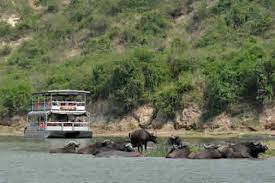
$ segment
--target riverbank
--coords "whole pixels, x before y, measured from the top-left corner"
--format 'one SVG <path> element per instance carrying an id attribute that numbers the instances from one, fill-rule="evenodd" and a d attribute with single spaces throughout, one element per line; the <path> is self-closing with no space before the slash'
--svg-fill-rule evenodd
<path id="1" fill-rule="evenodd" d="M 24 134 L 24 127 L 20 126 L 8 126 L 0 125 L 0 136 L 23 136 Z"/>
<path id="2" fill-rule="evenodd" d="M 160 137 L 168 137 L 172 135 L 174 135 L 179 136 L 185 138 L 222 138 L 220 139 L 227 138 L 235 138 L 250 137 L 262 136 L 269 137 L 274 136 L 275 138 L 275 131 L 263 130 L 261 130 L 254 132 L 242 130 L 222 131 L 211 131 L 207 130 L 201 131 L 195 131 L 177 130 L 170 128 L 162 128 L 164 129 L 154 130 L 148 130 L 153 133 L 157 136 Z M 101 127 L 92 127 L 93 135 L 95 137 L 128 137 L 129 132 L 130 132 L 136 129 L 123 130 L 105 129 Z M 12 126 L 6 126 L 0 125 L 0 136 L 23 136 L 24 134 L 24 126 L 17 126 L 19 125 Z"/>
<path id="3" fill-rule="evenodd" d="M 179 130 L 171 131 L 155 130 L 150 131 L 153 132 L 156 136 L 161 137 L 168 137 L 172 135 L 189 138 L 232 138 L 237 137 L 235 138 L 247 137 L 252 136 L 250 137 L 259 136 L 265 136 L 269 137 L 274 136 L 275 138 L 275 132 L 273 131 L 259 131 L 255 132 L 243 131 L 231 131 L 217 132 L 205 131 L 201 132 L 197 131 L 189 131 Z M 98 133 L 94 133 L 94 136 L 99 137 L 107 137 L 105 136 L 112 137 L 117 137 L 128 136 L 129 132 L 123 131 L 115 131 L 106 131 L 104 132 Z"/>
<path id="4" fill-rule="evenodd" d="M 275 131 L 259 129 L 256 130 L 258 131 L 250 131 L 246 129 L 240 130 L 241 129 L 231 130 L 222 130 L 218 129 L 214 130 L 207 129 L 203 130 L 186 130 L 182 129 L 178 130 L 175 130 L 172 125 L 167 124 L 161 129 L 150 129 L 148 130 L 156 135 L 156 136 L 161 137 L 169 137 L 172 135 L 179 136 L 185 138 L 237 138 L 246 137 L 253 136 L 251 137 L 260 136 L 275 136 Z M 101 137 L 107 136 L 110 137 L 120 137 L 127 136 L 127 138 L 129 133 L 140 127 L 130 128 L 118 128 L 117 126 L 113 125 L 93 125 L 92 129 L 94 136 Z"/>

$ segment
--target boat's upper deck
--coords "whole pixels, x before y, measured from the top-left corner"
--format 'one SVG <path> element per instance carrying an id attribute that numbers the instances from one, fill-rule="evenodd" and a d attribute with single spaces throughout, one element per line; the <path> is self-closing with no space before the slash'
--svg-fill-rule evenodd
<path id="1" fill-rule="evenodd" d="M 50 90 L 52 91 L 38 93 L 34 93 L 32 96 L 32 111 L 49 111 L 47 110 L 56 111 L 85 111 L 86 109 L 87 96 L 90 92 L 86 91 L 72 90 Z"/>

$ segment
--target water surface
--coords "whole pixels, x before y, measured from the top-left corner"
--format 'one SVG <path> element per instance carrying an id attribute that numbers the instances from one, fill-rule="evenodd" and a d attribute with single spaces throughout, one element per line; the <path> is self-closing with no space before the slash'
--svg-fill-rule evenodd
<path id="1" fill-rule="evenodd" d="M 0 140 L 0 183 L 8 182 L 15 183 L 83 183 L 87 182 L 100 183 L 120 183 L 124 182 L 135 183 L 165 183 L 169 182 L 192 183 L 196 183 L 200 182 L 207 183 L 230 183 L 232 182 L 249 183 L 253 182 L 258 183 L 262 182 L 271 183 L 275 183 L 275 159 L 259 160 L 170 160 L 162 158 L 94 158 L 89 155 L 65 154 L 48 154 L 48 146 L 65 144 L 64 140 L 56 139 L 49 141 L 32 141 L 28 140 L 2 137 Z"/>

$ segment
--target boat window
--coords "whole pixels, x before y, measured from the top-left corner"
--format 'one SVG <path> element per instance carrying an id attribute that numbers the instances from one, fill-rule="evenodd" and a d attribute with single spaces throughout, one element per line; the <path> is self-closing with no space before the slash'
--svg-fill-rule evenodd
<path id="1" fill-rule="evenodd" d="M 67 122 L 68 120 L 68 115 L 66 114 L 51 114 L 49 117 L 49 121 L 54 122 Z"/>

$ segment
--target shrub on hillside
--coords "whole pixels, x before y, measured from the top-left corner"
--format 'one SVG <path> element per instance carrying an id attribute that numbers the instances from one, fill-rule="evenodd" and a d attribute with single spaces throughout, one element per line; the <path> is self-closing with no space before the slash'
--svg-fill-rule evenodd
<path id="1" fill-rule="evenodd" d="M 272 18 L 270 14 L 268 11 L 255 3 L 252 3 L 248 1 L 236 1 L 226 15 L 225 19 L 228 25 L 237 30 L 241 30 L 243 32 L 247 32 L 251 34 L 258 35 L 262 33 L 267 30 L 270 26 L 272 22 Z"/>
<path id="2" fill-rule="evenodd" d="M 31 94 L 31 86 L 28 82 L 21 80 L 17 80 L 11 79 L 13 80 L 5 80 L 5 81 L 1 83 L 0 94 L 1 98 L 0 99 L 0 117 L 2 118 L 6 117 L 10 117 L 16 114 L 20 114 L 27 111 L 30 100 Z"/>
<path id="3" fill-rule="evenodd" d="M 129 59 L 135 61 L 136 66 L 139 67 L 143 74 L 145 81 L 145 90 L 149 92 L 151 92 L 155 90 L 163 81 L 167 81 L 169 78 L 169 69 L 166 64 L 165 62 L 165 58 L 164 58 L 158 53 L 157 52 L 145 47 L 146 48 L 136 48 L 133 53 Z"/>
<path id="4" fill-rule="evenodd" d="M 216 13 L 220 13 L 228 10 L 228 8 L 229 10 L 232 4 L 232 1 L 228 0 L 219 0 L 216 6 L 213 7 L 213 11 Z"/>
<path id="5" fill-rule="evenodd" d="M 22 68 L 27 69 L 25 68 L 30 68 L 34 65 L 41 61 L 42 57 L 46 52 L 46 50 L 45 50 L 39 46 L 36 42 L 30 41 L 32 42 L 27 42 L 22 45 L 15 53 L 11 55 L 8 60 L 8 64 L 12 65 L 16 65 Z"/>
<path id="6" fill-rule="evenodd" d="M 127 46 L 128 45 L 132 44 L 139 45 L 141 44 L 142 45 L 146 44 L 146 41 L 142 34 L 135 29 L 133 28 L 128 28 L 127 26 L 127 28 L 119 33 L 119 36 L 122 43 Z"/>
<path id="7" fill-rule="evenodd" d="M 257 63 L 256 69 L 257 79 L 257 96 L 256 100 L 260 102 L 260 103 L 264 103 L 266 101 L 270 101 L 275 95 L 275 71 L 275 61 L 271 59 L 269 60 L 263 60 Z"/>
<path id="8" fill-rule="evenodd" d="M 109 50 L 113 47 L 111 47 L 111 41 L 107 38 L 109 37 L 102 36 L 100 37 L 92 38 L 88 41 L 84 45 L 83 53 L 86 54 L 98 52 L 102 52 L 111 51 Z"/>
<path id="9" fill-rule="evenodd" d="M 208 79 L 207 86 L 208 108 L 214 113 L 218 113 L 226 109 L 228 105 L 237 103 L 245 100 L 252 103 L 257 102 L 261 105 L 265 100 L 274 96 L 273 89 L 274 91 L 274 86 L 272 84 L 272 80 L 271 76 L 274 71 L 274 67 L 270 70 L 265 65 L 269 65 L 272 61 L 264 61 L 268 59 L 265 54 L 261 48 L 253 46 L 242 50 L 237 54 L 233 56 L 230 60 L 222 61 L 217 61 L 211 64 L 207 68 L 207 74 Z"/>
<path id="10" fill-rule="evenodd" d="M 161 110 L 163 112 L 168 116 L 171 118 L 173 118 L 175 114 L 175 112 L 181 108 L 181 96 L 175 84 L 169 84 L 171 85 L 166 85 L 166 86 L 161 88 L 155 95 L 153 100 L 154 106 L 157 110 Z"/>
<path id="11" fill-rule="evenodd" d="M 161 111 L 166 114 L 170 119 L 174 118 L 176 111 L 177 111 L 184 107 L 184 103 L 186 102 L 182 100 L 184 95 L 188 95 L 190 91 L 192 91 L 194 88 L 192 80 L 192 74 L 190 73 L 183 73 L 179 78 L 179 80 L 170 84 L 164 85 L 163 87 L 159 88 L 158 92 L 156 92 L 153 98 L 153 103 L 156 109 Z"/>
<path id="12" fill-rule="evenodd" d="M 0 21 L 0 38 L 4 40 L 13 40 L 18 38 L 20 34 L 18 30 L 16 30 L 18 29 L 11 26 L 11 25 L 5 22 Z"/>
<path id="13" fill-rule="evenodd" d="M 142 96 L 144 92 L 144 78 L 140 70 L 139 69 L 133 62 L 129 61 L 124 61 L 116 66 L 113 71 L 108 84 L 108 89 L 109 97 L 116 103 L 114 104 L 120 105 L 123 110 L 123 112 L 127 112 L 133 109 L 133 107 L 136 107 Z"/>
<path id="14" fill-rule="evenodd" d="M 9 24 L 4 22 L 0 22 L 0 37 L 4 37 L 10 35 L 11 31 L 12 33 L 12 28 Z"/>
<path id="15" fill-rule="evenodd" d="M 9 46 L 5 46 L 1 48 L 0 49 L 0 57 L 3 56 L 7 56 L 9 53 L 10 55 L 11 49 Z"/>
<path id="16" fill-rule="evenodd" d="M 90 88 L 91 94 L 94 99 L 101 98 L 106 98 L 108 95 L 107 87 L 107 83 L 109 79 L 111 73 L 109 68 L 105 65 L 97 65 L 99 66 L 95 66 L 95 67 L 92 71 L 91 82 L 88 88 Z"/>
<path id="17" fill-rule="evenodd" d="M 47 38 L 48 39 L 56 41 L 63 41 L 67 39 L 68 39 L 72 38 L 70 37 L 76 28 L 74 26 L 69 20 L 62 16 L 58 15 L 57 16 L 49 18 L 48 20 L 44 20 L 46 21 L 41 23 L 44 23 L 39 26 L 41 32 L 44 32 L 44 34 Z"/>
<path id="18" fill-rule="evenodd" d="M 142 17 L 140 21 L 136 26 L 136 28 L 144 33 L 144 34 L 149 35 L 155 36 L 158 35 L 164 35 L 166 30 L 169 26 L 169 24 L 166 18 L 161 14 L 157 12 L 150 12 L 148 13 L 147 13 L 143 16 Z"/>
<path id="19" fill-rule="evenodd" d="M 123 112 L 127 112 L 137 106 L 141 102 L 149 102 L 149 95 L 153 93 L 158 86 L 169 78 L 168 74 L 169 70 L 161 59 L 163 58 L 156 57 L 157 54 L 151 50 L 146 48 L 140 48 L 130 51 L 128 55 L 118 58 L 119 61 L 111 63 L 107 62 L 94 67 L 92 73 L 90 87 L 91 92 L 94 99 L 101 98 L 107 98 L 111 100 L 114 104 L 122 106 Z"/>
<path id="20" fill-rule="evenodd" d="M 207 3 L 204 1 L 200 1 L 198 6 L 195 10 L 194 8 L 194 13 L 193 13 L 191 18 L 188 22 L 188 24 L 186 28 L 187 31 L 190 32 L 194 32 L 198 30 L 200 26 L 203 21 L 204 20 L 208 17 L 209 13 L 207 7 Z"/>
<path id="21" fill-rule="evenodd" d="M 145 11 L 150 9 L 154 5 L 161 0 L 137 0 L 139 1 L 135 0 L 122 0 L 122 3 L 127 5 L 128 8 L 133 10 L 140 11 Z"/>
<path id="22" fill-rule="evenodd" d="M 172 74 L 174 78 L 177 78 L 180 74 L 180 73 L 188 71 L 188 72 L 192 72 L 196 70 L 199 66 L 197 61 L 194 57 L 186 55 L 187 54 L 183 54 L 179 55 L 175 55 L 177 56 L 171 55 L 169 56 L 168 61 L 167 61 L 170 68 Z"/>

